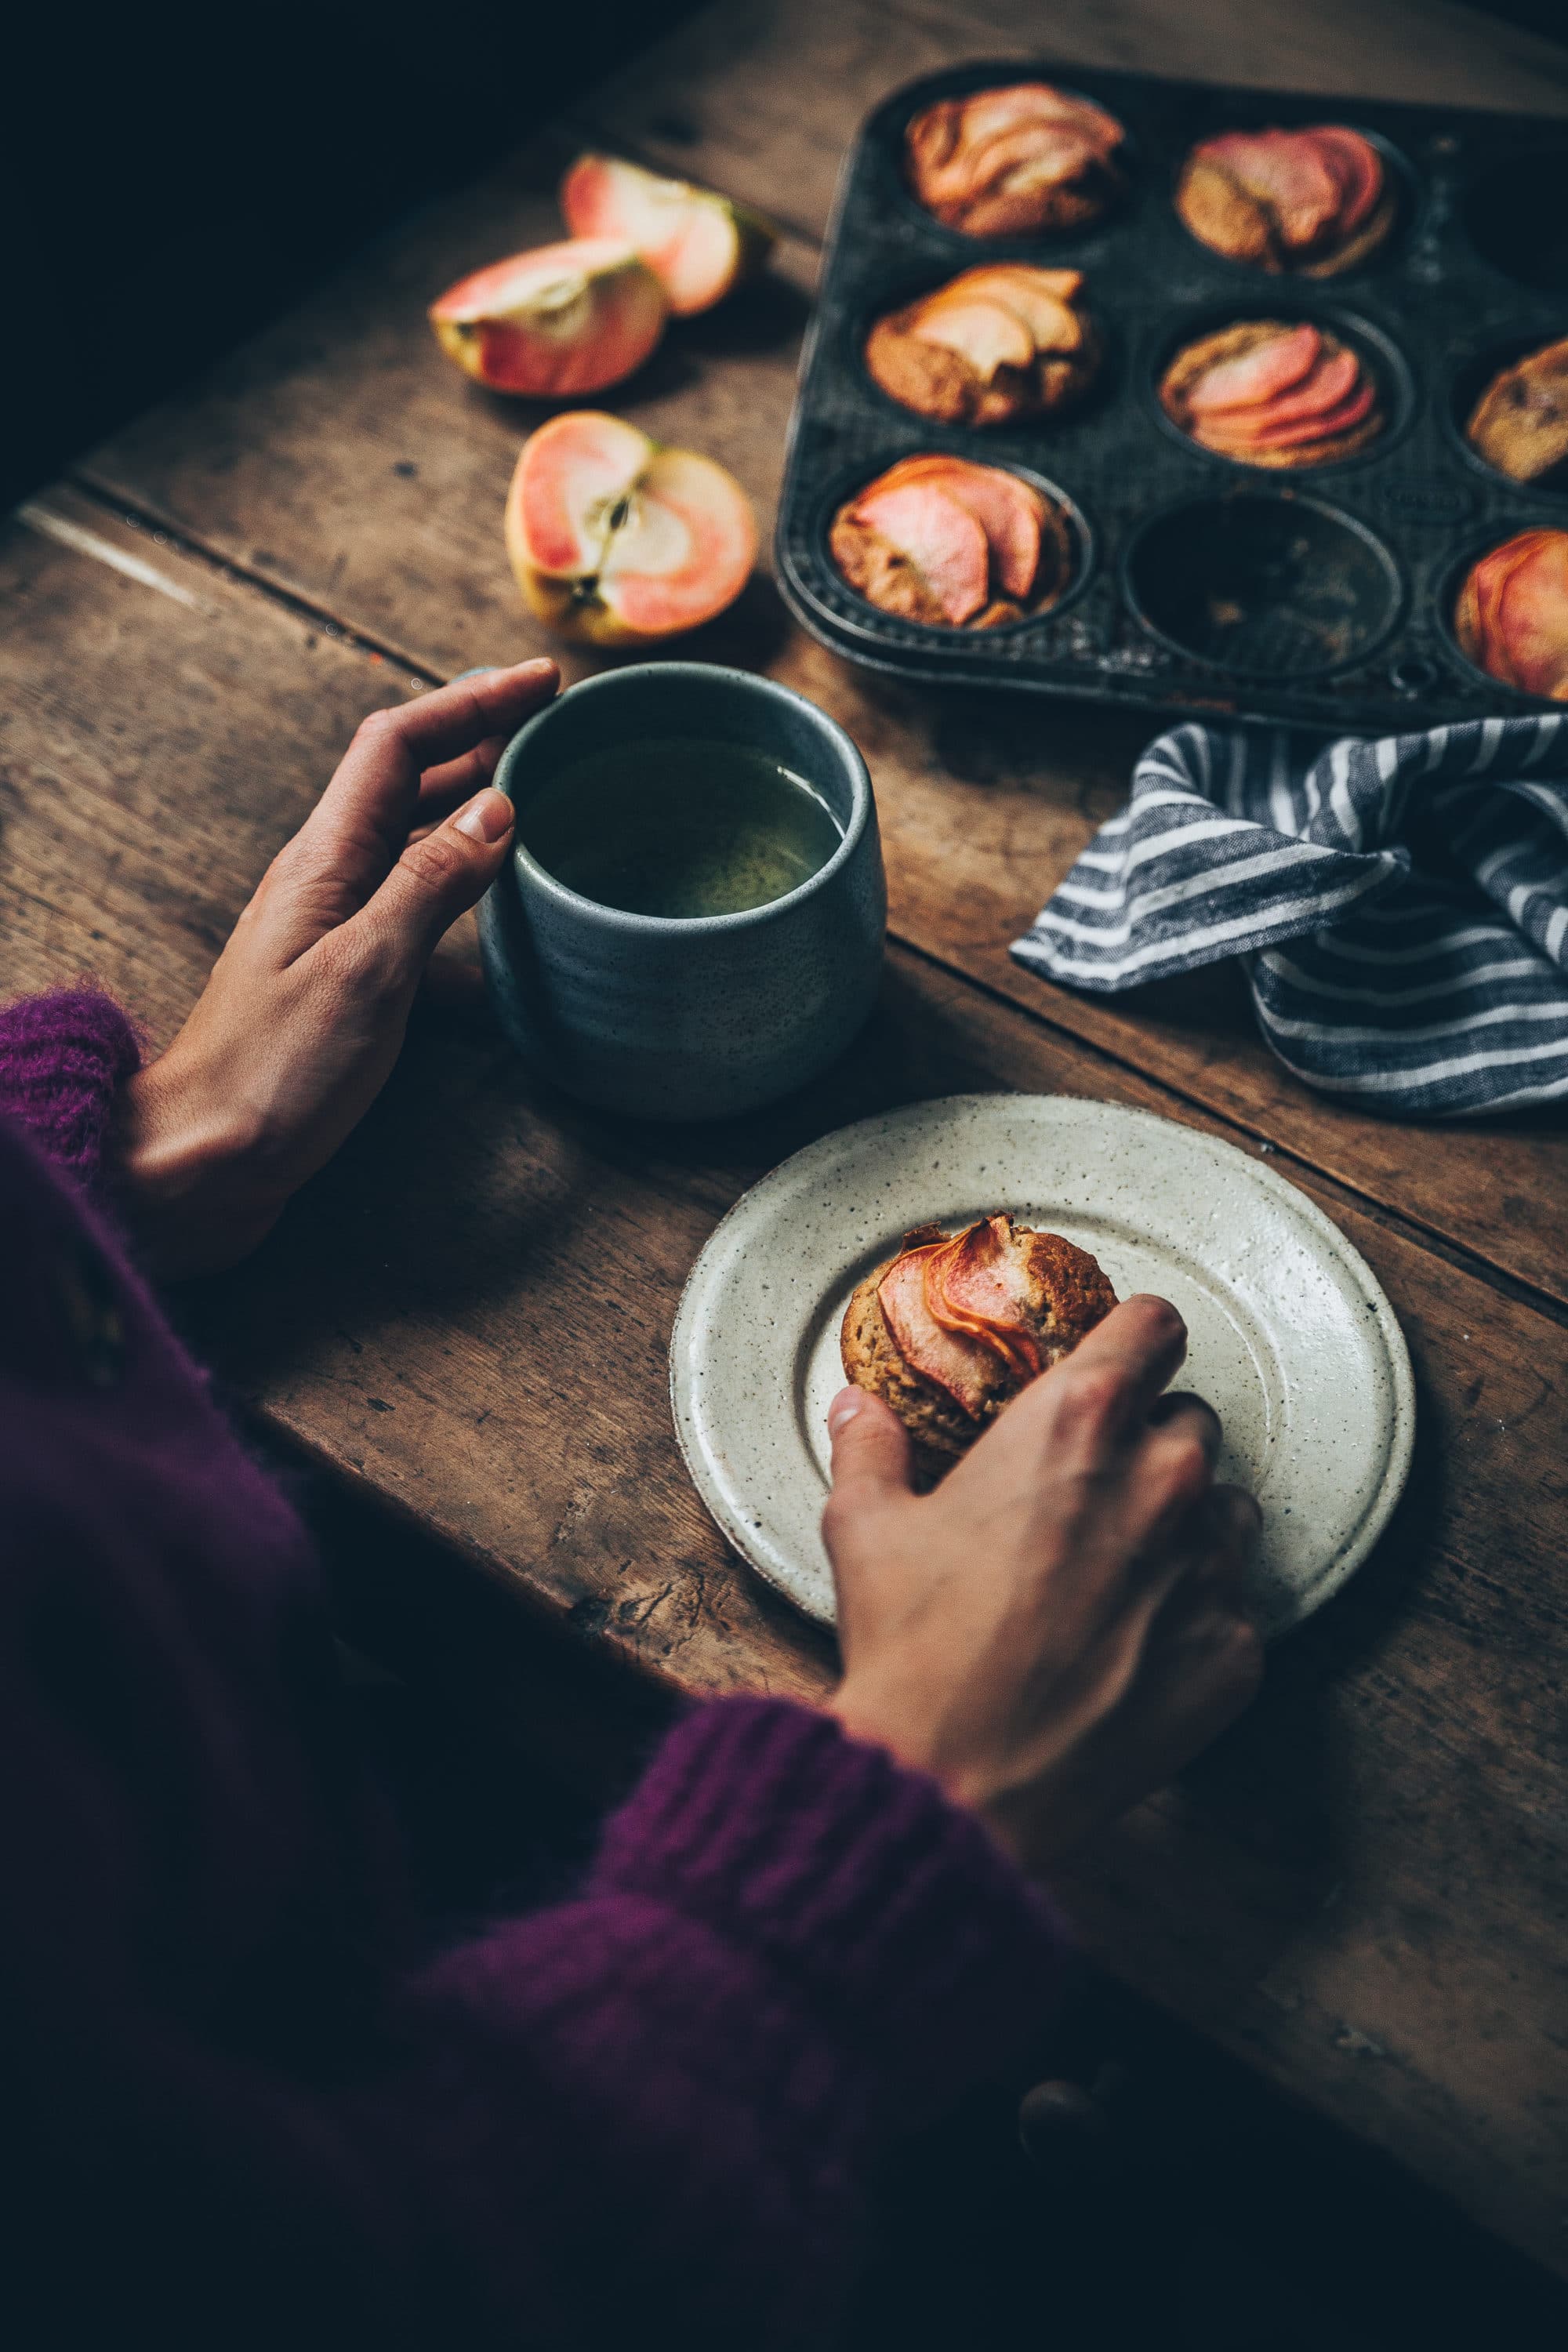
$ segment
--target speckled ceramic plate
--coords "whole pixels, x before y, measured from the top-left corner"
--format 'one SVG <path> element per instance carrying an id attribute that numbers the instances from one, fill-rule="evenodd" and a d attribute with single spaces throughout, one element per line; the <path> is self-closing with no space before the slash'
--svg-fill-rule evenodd
<path id="1" fill-rule="evenodd" d="M 723 1532 L 750 1564 L 816 1619 L 832 1622 L 834 1591 L 817 1527 L 827 1482 L 826 1406 L 841 1386 L 838 1328 L 851 1290 L 912 1226 L 933 1218 L 952 1228 L 997 1208 L 1067 1236 L 1097 1255 L 1120 1296 L 1152 1290 L 1172 1298 L 1188 1323 L 1191 1348 L 1180 1382 L 1210 1399 L 1226 1427 L 1220 1475 L 1250 1486 L 1265 1511 L 1257 1600 L 1268 1632 L 1281 1633 L 1314 1611 L 1363 1561 L 1387 1521 L 1408 1474 L 1415 1412 L 1405 1339 L 1387 1300 L 1363 1260 L 1329 1219 L 1294 1186 L 1230 1145 L 1148 1113 L 1069 1097 L 967 1095 L 908 1107 L 827 1136 L 773 1171 L 737 1202 L 699 1256 L 682 1297 L 671 1344 L 672 1400 L 679 1439 L 696 1486 Z"/>

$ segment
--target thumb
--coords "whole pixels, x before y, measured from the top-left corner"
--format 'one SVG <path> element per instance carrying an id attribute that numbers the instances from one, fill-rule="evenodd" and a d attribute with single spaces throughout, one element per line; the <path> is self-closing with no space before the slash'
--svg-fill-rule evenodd
<path id="1" fill-rule="evenodd" d="M 884 1502 L 907 1497 L 912 1493 L 910 1444 L 901 1422 L 882 1400 L 853 1385 L 841 1391 L 829 1409 L 828 1424 L 832 1445 L 832 1517 L 841 1524 L 847 1516 Z"/>
<path id="2" fill-rule="evenodd" d="M 416 975 L 448 927 L 482 897 L 503 866 L 513 831 L 514 812 L 508 795 L 488 785 L 435 829 L 406 845 L 389 875 L 353 920 L 353 926 L 370 935 L 378 949 L 400 961 L 405 959 Z"/>

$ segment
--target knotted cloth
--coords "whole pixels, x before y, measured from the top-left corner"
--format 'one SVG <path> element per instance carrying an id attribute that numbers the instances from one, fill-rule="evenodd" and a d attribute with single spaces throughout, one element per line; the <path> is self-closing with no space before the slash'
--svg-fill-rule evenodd
<path id="1" fill-rule="evenodd" d="M 1568 1097 L 1568 713 L 1473 722 L 1370 740 L 1183 725 L 1153 741 L 1137 761 L 1129 805 L 1102 827 L 1012 953 L 1037 971 L 1074 988 L 1107 994 L 1241 955 L 1264 1037 L 1288 1069 L 1311 1086 L 1392 1116 L 1463 1117 Z"/>

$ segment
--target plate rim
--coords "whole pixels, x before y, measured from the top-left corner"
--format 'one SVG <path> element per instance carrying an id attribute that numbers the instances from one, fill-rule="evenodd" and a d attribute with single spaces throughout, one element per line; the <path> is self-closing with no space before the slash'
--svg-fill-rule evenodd
<path id="1" fill-rule="evenodd" d="M 668 1386 L 672 1423 L 679 1454 L 701 1503 L 726 1542 L 764 1582 L 806 1621 L 833 1632 L 837 1616 L 812 1608 L 750 1547 L 743 1526 L 732 1525 L 707 1475 L 707 1465 L 688 1441 L 683 1421 L 681 1385 L 682 1340 L 694 1310 L 698 1280 L 725 1230 L 759 1192 L 808 1157 L 874 1126 L 1002 1103 L 1068 1106 L 1181 1131 L 1199 1145 L 1237 1158 L 1266 1192 L 1320 1234 L 1363 1288 L 1373 1307 L 1390 1369 L 1393 1394 L 1393 1425 L 1388 1459 L 1376 1495 L 1343 1552 L 1314 1587 L 1310 1607 L 1270 1633 L 1269 1641 L 1283 1639 L 1310 1620 L 1360 1568 L 1387 1528 L 1407 1483 L 1415 1441 L 1416 1395 L 1408 1344 L 1386 1292 L 1364 1256 L 1342 1228 L 1303 1190 L 1225 1137 L 1162 1112 L 1086 1095 L 1002 1089 L 973 1089 L 891 1107 L 819 1135 L 761 1174 L 735 1200 L 707 1237 L 688 1272 L 677 1304 L 668 1349 Z"/>

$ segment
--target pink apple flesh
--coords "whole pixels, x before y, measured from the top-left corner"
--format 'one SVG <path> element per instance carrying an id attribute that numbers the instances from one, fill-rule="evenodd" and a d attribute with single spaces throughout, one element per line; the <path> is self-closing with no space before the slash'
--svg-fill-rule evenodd
<path id="1" fill-rule="evenodd" d="M 668 306 L 658 278 L 626 242 L 605 239 L 574 239 L 516 256 L 480 270 L 449 289 L 430 310 L 431 321 L 443 348 L 467 373 L 493 390 L 537 396 L 563 396 L 600 390 L 628 376 L 647 359 L 662 334 Z"/>
<path id="2" fill-rule="evenodd" d="M 508 501 L 505 538 L 514 572 L 529 606 L 565 635 L 604 644 L 657 638 L 694 628 L 726 608 L 743 589 L 757 555 L 756 527 L 746 495 L 724 467 L 696 453 L 660 446 L 621 419 L 591 410 L 554 418 L 531 436 L 521 453 Z"/>
<path id="3" fill-rule="evenodd" d="M 949 623 L 959 625 L 984 606 L 988 593 L 989 551 L 984 530 L 968 508 L 934 482 L 918 480 L 891 485 L 884 482 L 856 504 L 855 514 L 908 558 L 933 592 Z"/>
<path id="4" fill-rule="evenodd" d="M 1044 501 L 1029 484 L 1004 469 L 935 453 L 901 460 L 882 478 L 882 487 L 900 488 L 909 484 L 931 484 L 971 513 L 981 527 L 1004 593 L 1016 598 L 1027 598 L 1038 571 Z"/>
<path id="5" fill-rule="evenodd" d="M 763 266 L 778 233 L 763 216 L 719 194 L 657 174 L 624 160 L 590 152 L 579 158 L 562 181 L 561 199 L 564 218 L 575 236 L 620 239 L 632 247 L 660 280 L 672 312 L 682 316 L 705 311 Z"/>

